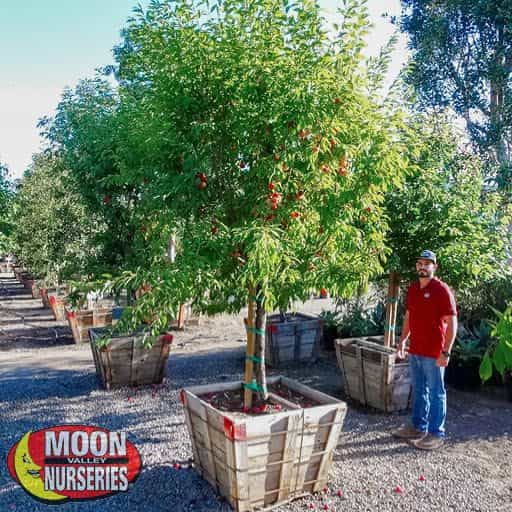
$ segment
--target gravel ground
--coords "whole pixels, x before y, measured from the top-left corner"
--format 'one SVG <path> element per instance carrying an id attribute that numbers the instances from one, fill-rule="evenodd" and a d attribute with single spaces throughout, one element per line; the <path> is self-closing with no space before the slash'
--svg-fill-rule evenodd
<path id="1" fill-rule="evenodd" d="M 98 388 L 89 346 L 74 346 L 65 324 L 53 322 L 49 311 L 42 309 L 38 300 L 33 300 L 6 274 L 0 276 L 0 449 L 4 461 L 10 448 L 25 432 L 63 423 L 95 424 L 115 431 L 125 431 L 142 455 L 143 470 L 131 490 L 99 501 L 67 503 L 59 506 L 63 511 L 228 511 L 231 507 L 218 499 L 212 488 L 190 468 L 192 451 L 177 390 L 184 386 L 239 379 L 243 376 L 244 334 L 240 317 L 223 316 L 203 320 L 200 326 L 178 333 L 168 366 L 168 377 L 160 388 L 126 389 L 108 392 Z M 392 438 L 388 431 L 408 418 L 402 415 L 384 415 L 359 408 L 349 401 L 349 410 L 334 458 L 328 491 L 278 507 L 276 511 L 322 510 L 326 503 L 332 511 L 512 511 L 512 404 L 505 401 L 500 389 L 484 388 L 478 392 L 464 393 L 450 389 L 447 426 L 449 436 L 443 450 L 435 453 L 421 452 Z M 343 399 L 339 374 L 333 353 L 326 354 L 313 366 L 291 366 L 269 374 L 280 373 Z M 45 511 L 51 508 L 30 498 L 10 477 L 4 462 L 0 473 L 0 511 Z M 331 307 L 327 301 L 309 301 L 300 310 L 315 312 Z M 182 469 L 172 469 L 175 462 L 182 464 Z M 344 497 L 336 496 L 341 489 Z"/>

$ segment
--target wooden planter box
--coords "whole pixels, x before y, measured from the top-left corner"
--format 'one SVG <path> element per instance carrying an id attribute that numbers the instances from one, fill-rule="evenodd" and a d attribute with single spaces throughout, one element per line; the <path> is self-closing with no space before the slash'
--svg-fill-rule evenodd
<path id="1" fill-rule="evenodd" d="M 40 288 L 40 295 L 43 305 L 44 308 L 51 308 L 48 295 L 49 291 L 47 288 Z"/>
<path id="2" fill-rule="evenodd" d="M 73 338 L 76 344 L 86 343 L 89 342 L 89 329 L 93 327 L 104 327 L 113 324 L 113 307 L 109 308 L 99 308 L 88 310 L 70 311 L 66 310 L 66 316 L 73 334 Z"/>
<path id="3" fill-rule="evenodd" d="M 28 273 L 25 272 L 21 274 L 21 282 L 25 289 L 30 290 L 32 289 L 32 286 L 34 282 L 32 276 Z"/>
<path id="4" fill-rule="evenodd" d="M 65 312 L 66 296 L 59 295 L 53 294 L 48 294 L 48 300 L 56 321 L 63 321 L 66 317 Z"/>
<path id="5" fill-rule="evenodd" d="M 100 328 L 89 329 L 91 343 L 91 347 L 98 378 L 102 385 L 108 390 L 125 386 L 138 386 L 154 384 L 160 384 L 164 378 L 171 344 L 165 342 L 160 336 L 151 349 L 144 348 L 141 344 L 141 335 L 112 336 L 109 345 L 100 348 L 94 342 L 101 337 L 104 331 Z"/>
<path id="6" fill-rule="evenodd" d="M 405 410 L 410 406 L 412 388 L 408 361 L 396 362 L 396 349 L 383 346 L 383 337 L 336 339 L 336 351 L 338 363 L 342 373 L 344 389 L 348 396 L 364 405 L 389 413 Z"/>
<path id="7" fill-rule="evenodd" d="M 277 367 L 282 363 L 313 361 L 317 359 L 320 344 L 322 336 L 322 320 L 317 317 L 299 313 L 295 314 L 287 313 L 285 317 L 286 321 L 282 322 L 279 314 L 268 316 L 267 321 L 265 343 L 266 349 L 266 362 L 271 366 Z"/>
<path id="8" fill-rule="evenodd" d="M 40 290 L 39 285 L 38 285 L 36 280 L 33 280 L 32 282 L 31 289 L 32 297 L 35 299 L 41 298 Z"/>
<path id="9" fill-rule="evenodd" d="M 303 409 L 273 394 L 272 398 L 292 408 L 279 412 L 254 416 L 220 411 L 201 399 L 200 395 L 217 391 L 235 390 L 243 388 L 241 382 L 222 383 L 186 388 L 181 391 L 187 425 L 192 442 L 196 470 L 226 499 L 237 512 L 253 511 L 260 508 L 279 505 L 309 493 L 321 490 L 326 484 L 334 450 L 337 444 L 346 412 L 346 403 L 314 390 L 295 381 L 282 377 L 268 378 L 268 384 L 280 383 L 319 404 L 310 408 Z"/>

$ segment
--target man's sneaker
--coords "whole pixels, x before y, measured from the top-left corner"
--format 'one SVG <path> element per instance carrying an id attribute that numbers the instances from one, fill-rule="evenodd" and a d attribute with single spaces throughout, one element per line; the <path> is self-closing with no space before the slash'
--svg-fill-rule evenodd
<path id="1" fill-rule="evenodd" d="M 400 439 L 413 440 L 420 440 L 428 434 L 426 432 L 422 432 L 411 425 L 404 425 L 392 432 L 393 436 Z"/>
<path id="2" fill-rule="evenodd" d="M 436 450 L 442 447 L 444 443 L 444 438 L 442 437 L 431 434 L 429 434 L 418 440 L 412 440 L 411 442 L 416 448 L 424 450 Z"/>

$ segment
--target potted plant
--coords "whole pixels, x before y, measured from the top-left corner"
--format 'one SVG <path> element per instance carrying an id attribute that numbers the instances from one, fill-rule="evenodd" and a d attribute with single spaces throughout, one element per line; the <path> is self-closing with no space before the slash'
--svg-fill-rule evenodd
<path id="1" fill-rule="evenodd" d="M 480 375 L 483 381 L 490 379 L 495 369 L 502 377 L 506 386 L 508 399 L 512 401 L 512 305 L 510 305 L 502 312 L 495 310 L 498 320 L 491 323 L 492 327 L 491 335 L 494 339 L 489 345 L 485 353 L 480 366 Z"/>
<path id="2" fill-rule="evenodd" d="M 138 386 L 154 384 L 160 384 L 165 376 L 170 349 L 174 336 L 169 332 L 153 338 L 147 331 L 141 330 L 127 335 L 116 333 L 113 328 L 103 327 L 105 328 L 91 328 L 89 332 L 91 343 L 90 343 L 98 379 L 102 385 L 108 390 L 126 386 Z"/>
<path id="3" fill-rule="evenodd" d="M 479 326 L 473 329 L 459 327 L 458 334 L 453 348 L 450 363 L 447 368 L 445 377 L 447 382 L 455 388 L 462 390 L 473 390 L 479 388 L 481 381 L 479 370 L 489 338 L 490 330 L 489 326 L 482 322 Z"/>
<path id="4" fill-rule="evenodd" d="M 322 321 L 323 327 L 323 333 L 322 340 L 324 349 L 330 351 L 334 350 L 335 348 L 334 340 L 338 337 L 339 332 L 340 320 L 340 315 L 339 311 L 329 311 L 323 310 L 319 316 Z"/>
<path id="5" fill-rule="evenodd" d="M 127 314 L 140 322 L 151 319 L 150 333 L 157 337 L 181 304 L 191 301 L 195 310 L 206 313 L 239 312 L 247 305 L 247 348 L 245 382 L 212 383 L 205 389 L 184 389 L 184 404 L 195 452 L 196 468 L 239 510 L 280 503 L 324 486 L 332 453 L 341 425 L 346 405 L 283 378 L 266 380 L 266 334 L 271 312 L 290 310 L 291 303 L 309 298 L 311 291 L 325 288 L 333 296 L 348 297 L 382 271 L 386 220 L 380 210 L 385 190 L 400 184 L 403 169 L 400 114 L 386 109 L 368 94 L 358 58 L 354 58 L 366 14 L 348 8 L 341 17 L 343 37 L 329 41 L 317 4 L 270 1 L 259 5 L 235 0 L 216 2 L 210 7 L 219 14 L 202 21 L 203 3 L 192 5 L 180 0 L 168 10 L 152 3 L 149 15 L 140 12 L 125 30 L 125 43 L 117 54 L 122 115 L 118 132 L 128 136 L 144 164 L 133 170 L 133 160 L 120 167 L 114 181 L 133 184 L 142 200 L 138 207 L 133 243 L 140 260 L 117 279 L 118 285 L 138 289 L 146 282 L 151 287 Z M 272 432 L 281 431 L 282 461 L 295 459 L 302 438 L 307 449 L 294 463 L 272 464 L 269 453 L 259 458 L 257 479 L 244 473 L 248 459 L 252 465 L 254 435 L 271 439 Z M 174 263 L 163 257 L 162 249 L 173 232 L 180 246 Z M 138 102 L 140 88 L 147 89 L 147 101 Z M 157 131 L 149 119 L 164 119 Z M 225 403 L 219 402 L 224 394 L 237 394 Z M 225 447 L 223 462 L 214 445 Z M 137 141 L 152 140 L 151 146 Z M 164 45 L 154 46 L 163 37 Z M 316 447 L 315 438 L 324 440 Z"/>
<path id="6" fill-rule="evenodd" d="M 119 315 L 114 312 L 117 308 L 114 304 L 113 298 L 105 294 L 101 290 L 97 290 L 97 284 L 93 283 L 88 283 L 85 285 L 81 283 L 72 283 L 66 307 L 66 317 L 72 332 L 74 341 L 78 344 L 82 343 L 89 342 L 89 329 L 93 327 L 103 327 L 112 325 L 115 319 Z"/>

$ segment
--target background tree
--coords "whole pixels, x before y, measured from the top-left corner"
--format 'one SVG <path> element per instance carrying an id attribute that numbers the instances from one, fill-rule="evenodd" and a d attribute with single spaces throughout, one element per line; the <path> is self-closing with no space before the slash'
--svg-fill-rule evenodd
<path id="1" fill-rule="evenodd" d="M 471 318 L 472 311 L 480 306 L 475 298 L 481 296 L 483 284 L 495 283 L 506 275 L 510 280 L 510 270 L 506 259 L 505 248 L 510 245 L 511 237 L 507 227 L 510 220 L 510 211 L 502 207 L 500 193 L 487 190 L 485 185 L 484 166 L 480 157 L 464 147 L 464 136 L 454 128 L 453 120 L 445 116 L 431 115 L 419 115 L 413 122 L 413 133 L 415 138 L 408 146 L 408 159 L 410 167 L 403 189 L 394 191 L 386 199 L 390 229 L 386 242 L 391 249 L 391 255 L 387 263 L 387 269 L 413 279 L 414 262 L 423 249 L 432 249 L 437 253 L 440 264 L 438 275 L 456 290 L 463 318 Z"/>
<path id="2" fill-rule="evenodd" d="M 132 217 L 139 190 L 132 180 L 127 179 L 132 157 L 129 151 L 123 154 L 119 143 L 124 137 L 126 118 L 119 115 L 119 97 L 109 82 L 98 75 L 95 79 L 81 80 L 74 90 L 66 89 L 57 107 L 55 117 L 41 120 L 40 125 L 51 152 L 58 155 L 73 181 L 75 193 L 81 198 L 81 202 L 93 216 L 100 217 L 106 228 L 96 232 L 97 238 L 94 242 L 94 246 L 101 249 L 97 254 L 96 263 L 99 272 L 111 271 L 123 265 L 125 260 L 131 258 L 134 233 Z M 120 178 L 122 171 L 127 175 Z"/>
<path id="3" fill-rule="evenodd" d="M 13 185 L 8 178 L 8 168 L 0 162 L 0 254 L 4 253 L 11 250 L 10 241 L 10 234 L 12 229 L 12 225 L 10 220 L 12 209 L 12 202 L 14 195 Z"/>
<path id="4" fill-rule="evenodd" d="M 465 119 L 471 137 L 489 161 L 499 167 L 497 178 L 499 187 L 508 188 L 512 183 L 512 24 L 512 0 L 402 0 L 403 10 L 401 27 L 410 37 L 413 65 L 409 76 L 418 93 L 421 104 L 428 107 L 450 107 Z"/>
<path id="5" fill-rule="evenodd" d="M 43 279 L 52 284 L 69 278 L 75 274 L 83 275 L 90 271 L 89 265 L 95 258 L 98 248 L 93 244 L 95 234 L 103 228 L 101 221 L 89 212 L 80 195 L 74 192 L 75 184 L 59 158 L 46 154 L 35 155 L 33 162 L 21 180 L 15 200 L 13 240 L 18 257 L 36 277 Z"/>

